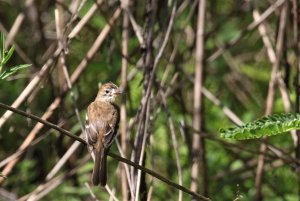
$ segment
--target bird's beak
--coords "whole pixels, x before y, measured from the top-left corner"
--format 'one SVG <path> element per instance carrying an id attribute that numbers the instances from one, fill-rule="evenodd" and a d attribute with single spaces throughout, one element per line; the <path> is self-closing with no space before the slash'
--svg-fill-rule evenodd
<path id="1" fill-rule="evenodd" d="M 116 89 L 115 91 L 114 89 L 114 94 L 119 95 L 123 94 L 124 92 L 124 91 L 120 89 Z"/>

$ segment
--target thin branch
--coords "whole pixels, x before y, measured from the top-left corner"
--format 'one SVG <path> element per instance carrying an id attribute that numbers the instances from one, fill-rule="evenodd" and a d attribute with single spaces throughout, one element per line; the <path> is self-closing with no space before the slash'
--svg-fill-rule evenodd
<path id="1" fill-rule="evenodd" d="M 156 73 L 155 73 L 158 66 L 158 63 L 163 53 L 169 39 L 170 34 L 172 29 L 175 17 L 177 1 L 175 1 L 172 8 L 172 11 L 171 15 L 167 29 L 163 42 L 154 60 L 154 65 L 153 63 L 152 69 L 150 73 L 150 77 L 149 80 L 144 79 L 147 83 L 145 92 L 141 102 L 141 109 L 138 114 L 137 117 L 139 120 L 139 129 L 137 130 L 140 130 L 142 123 L 146 114 L 147 110 L 149 110 L 149 105 L 148 103 L 154 81 L 154 80 Z M 144 150 L 143 146 L 145 146 L 145 133 L 147 132 L 144 132 L 139 134 L 137 138 L 138 143 L 141 143 L 142 147 Z M 148 54 L 146 60 L 146 65 L 148 65 L 151 52 L 147 52 Z M 142 150 L 142 152 L 140 152 L 140 163 L 143 156 L 144 154 Z M 147 126 L 146 125 L 148 124 L 145 124 L 143 130 L 146 131 Z M 150 33 L 148 34 L 152 34 L 152 26 L 150 26 Z M 147 44 L 151 46 L 152 46 L 151 37 L 149 39 L 151 44 Z M 138 190 L 140 185 L 138 182 L 137 184 L 137 188 Z M 138 175 L 142 174 L 138 171 Z M 149 118 L 146 118 L 146 122 L 147 120 Z M 136 190 L 136 196 L 137 194 L 137 190 Z M 138 197 L 135 198 L 138 199 Z M 150 10 L 152 9 L 151 7 Z"/>
<path id="2" fill-rule="evenodd" d="M 25 88 L 15 101 L 13 102 L 12 107 L 17 108 L 23 103 L 26 99 L 34 90 L 39 89 L 38 84 L 44 79 L 45 75 L 49 72 L 51 67 L 54 62 L 54 61 L 60 54 L 63 48 L 59 47 L 54 51 L 49 48 L 51 52 L 50 53 L 50 57 L 45 63 L 41 69 L 30 82 Z M 73 38 L 78 35 L 79 32 L 88 21 L 87 20 L 91 18 L 95 13 L 94 7 L 92 6 L 85 18 L 80 21 L 75 27 L 72 32 L 68 35 L 68 41 L 66 42 L 70 43 L 72 38 Z M 110 29 L 110 25 L 112 25 L 114 21 L 118 16 L 118 12 L 115 12 L 115 14 L 112 18 L 109 24 L 105 26 L 100 37 L 98 37 L 99 42 L 102 43 L 100 38 L 105 38 L 105 36 Z M 8 111 L 4 113 L 4 114 L 0 119 L 0 129 L 4 124 L 10 117 L 13 113 L 9 111 Z M 85 64 L 81 62 L 80 69 L 77 68 L 76 74 L 70 79 L 73 81 L 75 80 L 78 73 L 81 72 L 84 65 Z M 27 0 L 26 3 L 32 4 L 30 3 L 34 0 Z M 86 62 L 86 60 L 83 61 Z"/>
<path id="3" fill-rule="evenodd" d="M 217 50 L 207 58 L 207 61 L 210 62 L 214 61 L 216 59 L 227 49 L 234 46 L 235 45 L 249 32 L 255 29 L 258 25 L 264 21 L 279 7 L 283 5 L 286 1 L 287 0 L 277 0 L 276 2 L 272 4 L 269 8 L 264 11 L 259 19 L 252 22 L 247 26 L 245 30 L 241 31 L 238 35 L 231 40 L 225 45 Z"/>
<path id="4" fill-rule="evenodd" d="M 203 87 L 204 57 L 204 49 L 205 45 L 204 34 L 205 26 L 206 0 L 201 0 L 198 5 L 197 31 L 196 38 L 195 66 L 195 72 L 193 102 L 193 127 L 201 132 L 203 128 L 203 97 L 201 92 Z M 201 133 L 200 135 L 193 133 L 192 149 L 192 153 L 191 182 L 191 190 L 196 191 L 199 189 L 199 178 L 201 181 L 202 193 L 206 195 L 208 194 L 208 188 L 207 184 L 208 180 L 207 177 L 206 156 L 205 143 L 204 138 L 201 137 Z"/>
<path id="5" fill-rule="evenodd" d="M 300 109 L 300 96 L 299 75 L 299 38 L 300 40 L 299 31 L 299 1 L 295 0 L 292 1 L 293 9 L 292 11 L 293 15 L 293 49 L 295 58 L 294 65 L 295 72 L 294 81 L 295 92 L 296 94 L 295 107 L 294 111 L 298 113 Z M 295 145 L 296 145 L 295 151 L 296 159 L 300 160 L 300 130 L 296 131 L 296 141 Z M 296 165 L 295 172 L 297 176 L 298 189 L 298 198 L 300 195 L 300 165 Z"/>
<path id="6" fill-rule="evenodd" d="M 94 57 L 97 51 L 103 43 L 104 40 L 107 36 L 111 29 L 111 27 L 116 20 L 120 15 L 121 13 L 121 9 L 117 8 L 113 15 L 110 19 L 108 23 L 103 29 L 100 33 L 91 47 L 86 54 L 86 55 L 73 73 L 71 77 L 71 82 L 72 84 L 76 82 L 80 76 L 82 72 L 86 69 L 88 62 L 89 61 Z M 41 118 L 45 120 L 49 118 L 53 115 L 54 110 L 58 108 L 62 100 L 63 95 L 65 95 L 68 90 L 68 86 L 64 86 L 62 96 L 57 97 L 48 108 L 47 110 Z M 39 131 L 43 128 L 44 124 L 40 123 L 38 123 L 32 130 L 28 135 L 25 140 L 22 144 L 19 149 L 24 149 L 29 146 L 31 142 L 32 142 Z M 6 166 L 3 171 L 4 174 L 7 175 L 9 174 L 15 165 L 18 161 L 18 159 L 14 159 L 16 160 L 12 161 L 8 164 Z M 0 178 L 0 183 L 4 181 Z M 62 50 L 58 47 L 59 52 L 58 53 Z"/>
<path id="7" fill-rule="evenodd" d="M 110 200 L 119 201 L 117 197 L 115 195 L 115 190 L 111 190 L 107 184 L 105 187 L 105 188 L 109 194 L 110 196 Z"/>
<path id="8" fill-rule="evenodd" d="M 0 168 L 1 168 L 11 161 L 19 157 L 20 156 L 26 151 L 30 148 L 34 146 L 40 142 L 40 141 L 44 139 L 49 135 L 52 130 L 48 130 L 44 135 L 40 136 L 33 141 L 32 142 L 29 146 L 24 149 L 21 150 L 19 149 L 14 153 L 4 159 L 0 162 Z M 58 126 L 61 127 L 65 125 L 65 122 L 62 122 L 61 124 L 60 122 Z M 78 142 L 77 140 L 76 142 Z"/>
<path id="9" fill-rule="evenodd" d="M 196 193 L 180 185 L 173 182 L 153 171 L 135 163 L 127 159 L 110 152 L 109 151 L 108 155 L 115 159 L 119 161 L 127 164 L 144 172 L 149 174 L 167 184 L 175 188 L 183 191 L 199 199 L 200 200 L 210 200 L 210 199 Z M 74 135 L 68 131 L 57 126 L 36 116 L 33 115 L 11 107 L 0 102 L 0 107 L 1 107 L 5 109 L 10 110 L 25 117 L 27 117 L 37 121 L 58 131 L 74 139 L 79 141 L 85 145 L 87 145 L 87 143 L 82 139 Z"/>
<path id="10" fill-rule="evenodd" d="M 126 176 L 130 191 L 132 201 L 134 199 L 133 186 L 132 187 L 133 183 L 131 180 L 129 169 L 128 164 L 127 166 L 124 162 L 123 164 L 123 168 L 124 166 Z M 116 141 L 115 139 L 116 143 L 118 149 L 121 156 L 121 157 L 125 158 L 124 154 L 122 150 L 119 142 L 117 138 Z M 126 197 L 128 197 L 127 194 Z"/>
<path id="11" fill-rule="evenodd" d="M 154 60 L 153 69 L 152 67 L 151 75 L 148 86 L 147 87 L 146 93 L 142 100 L 142 106 L 147 104 L 147 102 L 149 98 L 153 83 L 154 83 L 155 73 L 158 66 L 158 62 L 159 62 L 162 55 L 169 39 L 169 38 L 173 25 L 174 22 L 176 9 L 177 1 L 175 1 L 173 6 L 171 15 L 167 30 L 162 44 Z M 144 116 L 143 115 L 145 111 L 145 107 L 142 107 L 142 109 L 140 113 L 140 116 Z"/>
<path id="12" fill-rule="evenodd" d="M 65 62 L 65 55 L 64 51 L 62 51 L 60 57 L 61 67 L 62 65 L 64 75 L 67 83 L 68 88 L 71 92 L 70 94 L 71 96 L 74 109 L 75 113 L 76 116 L 82 132 L 83 133 L 85 132 L 83 123 L 82 123 L 74 94 L 73 92 L 72 85 L 67 68 Z M 59 160 L 48 174 L 46 177 L 46 180 L 49 180 L 54 177 L 56 173 L 60 170 L 67 161 L 70 158 L 80 145 L 79 141 L 75 141 L 70 147 L 60 160 Z M 55 10 L 56 23 L 57 29 L 57 37 L 60 45 L 63 49 L 63 45 L 61 32 L 59 26 L 60 23 L 58 10 Z M 81 137 L 83 136 L 85 135 L 81 135 Z"/>
<path id="13" fill-rule="evenodd" d="M 124 12 L 123 13 L 123 17 L 122 38 L 122 59 L 121 80 L 121 86 L 122 90 L 126 90 L 127 88 L 127 80 L 128 62 L 127 57 L 128 59 L 128 52 L 129 30 L 129 19 L 128 15 Z M 126 96 L 122 96 L 122 99 L 120 109 L 120 124 L 121 142 L 121 146 L 123 154 L 127 155 L 127 122 L 126 101 Z M 126 174 L 125 166 L 121 166 L 120 174 L 121 178 L 122 195 L 123 201 L 129 200 L 128 199 L 128 189 L 127 180 L 129 184 L 130 185 L 131 185 L 129 175 L 130 174 Z M 123 10 L 128 10 L 129 8 L 129 0 L 125 0 L 123 1 L 122 2 L 122 6 Z M 130 189 L 131 194 L 132 193 L 132 189 Z M 126 178 L 127 175 L 127 179 Z"/>
<path id="14" fill-rule="evenodd" d="M 19 114 L 23 116 L 34 120 L 43 124 L 60 132 L 61 133 L 66 135 L 80 142 L 85 145 L 87 144 L 85 140 L 75 135 L 74 135 L 68 131 L 54 124 L 40 118 L 39 117 L 32 114 L 27 113 L 21 110 L 17 109 L 5 104 L 0 102 L 0 107 L 4 109 L 9 110 L 15 113 Z"/>
<path id="15" fill-rule="evenodd" d="M 28 64 L 30 64 L 34 67 L 35 67 L 32 61 L 29 57 L 14 40 L 12 42 L 15 47 L 15 49 L 18 54 L 22 60 Z M 6 36 L 8 33 L 3 24 L 0 21 L 0 28 L 1 32 L 3 32 Z"/>
<path id="16" fill-rule="evenodd" d="M 85 185 L 89 192 L 91 196 L 95 201 L 99 201 L 96 197 L 92 190 L 90 186 L 86 181 L 85 184 Z"/>
<path id="17" fill-rule="evenodd" d="M 13 25 L 10 30 L 8 36 L 7 34 L 7 39 L 5 43 L 5 45 L 6 49 L 11 43 L 14 39 L 20 28 L 25 18 L 25 10 L 22 11 L 24 12 L 19 13 L 15 20 L 15 23 L 14 21 Z M 25 8 L 27 8 L 31 6 L 33 4 L 34 0 L 26 0 L 25 4 Z"/>
<path id="18" fill-rule="evenodd" d="M 283 46 L 287 16 L 287 3 L 285 3 L 281 10 L 280 16 L 280 20 L 277 39 L 276 46 L 276 59 L 272 67 L 271 77 L 269 83 L 268 94 L 266 100 L 266 106 L 265 115 L 270 115 L 272 112 L 274 102 L 275 94 L 275 86 L 277 78 L 277 73 L 279 69 L 281 57 L 283 50 Z M 263 153 L 258 158 L 258 163 L 256 171 L 255 186 L 256 189 L 255 198 L 257 201 L 262 199 L 262 181 L 264 168 L 263 167 L 265 162 L 265 158 Z M 265 152 L 267 147 L 265 143 L 263 141 L 260 147 L 260 152 Z"/>
<path id="19" fill-rule="evenodd" d="M 108 155 L 117 160 L 123 162 L 136 168 L 144 172 L 149 174 L 163 182 L 173 187 L 191 195 L 197 199 L 200 200 L 210 200 L 209 198 L 205 197 L 194 192 L 186 188 L 185 187 L 171 181 L 162 176 L 155 172 L 142 166 L 135 163 L 131 161 L 121 157 L 113 153 L 109 152 Z"/>
<path id="20" fill-rule="evenodd" d="M 84 164 L 86 164 L 90 157 L 88 155 L 80 161 L 74 168 L 69 171 L 67 171 L 44 183 L 40 185 L 31 192 L 25 195 L 18 199 L 18 201 L 32 201 L 41 199 L 58 186 L 62 184 L 65 180 L 75 174 L 78 170 Z"/>
<path id="21" fill-rule="evenodd" d="M 162 102 L 166 112 L 169 126 L 171 134 L 172 141 L 173 147 L 175 153 L 177 170 L 178 172 L 178 181 L 181 186 L 183 182 L 183 180 L 182 171 L 180 163 L 180 158 L 178 150 L 179 147 L 178 144 L 176 137 L 175 128 L 173 120 L 172 120 L 170 112 L 167 106 L 167 102 L 166 100 L 165 93 L 161 90 L 160 89 L 161 99 L 162 97 Z M 183 192 L 179 191 L 179 196 L 178 201 L 182 201 L 182 193 Z"/>
<path id="22" fill-rule="evenodd" d="M 72 30 L 68 36 L 67 39 L 70 40 L 74 38 L 86 24 L 96 12 L 98 10 L 98 6 L 102 4 L 101 3 L 104 1 L 98 1 L 98 2 L 93 4 L 86 14 L 84 16 L 77 24 Z"/>
<path id="23" fill-rule="evenodd" d="M 17 108 L 22 104 L 25 100 L 37 87 L 37 86 L 41 81 L 44 77 L 49 71 L 54 61 L 58 56 L 60 53 L 61 49 L 59 47 L 48 60 L 43 66 L 39 72 L 36 75 L 25 88 L 15 101 L 13 102 L 12 107 Z M 0 119 L 0 129 L 8 119 L 13 113 L 10 111 L 6 111 Z"/>
<path id="24" fill-rule="evenodd" d="M 79 141 L 74 141 L 72 144 L 60 159 L 51 170 L 47 175 L 46 178 L 47 181 L 53 178 L 60 170 L 68 160 L 71 157 L 81 144 Z M 83 136 L 83 134 L 79 135 L 82 136 Z"/>

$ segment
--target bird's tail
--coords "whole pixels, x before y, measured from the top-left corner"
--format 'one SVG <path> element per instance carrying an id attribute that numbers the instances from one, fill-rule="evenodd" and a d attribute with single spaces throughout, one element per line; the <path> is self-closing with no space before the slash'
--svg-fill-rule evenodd
<path id="1" fill-rule="evenodd" d="M 94 185 L 96 185 L 100 184 L 101 186 L 105 186 L 107 181 L 106 163 L 106 158 L 107 158 L 106 154 L 107 150 L 106 149 L 101 147 L 100 149 L 95 149 L 95 162 L 93 172 L 92 180 Z"/>

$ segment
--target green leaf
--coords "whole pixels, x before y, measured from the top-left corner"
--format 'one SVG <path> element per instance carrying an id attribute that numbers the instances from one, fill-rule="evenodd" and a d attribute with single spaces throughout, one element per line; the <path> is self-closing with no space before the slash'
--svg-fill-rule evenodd
<path id="1" fill-rule="evenodd" d="M 267 136 L 271 136 L 283 133 L 291 130 L 300 129 L 300 114 L 293 114 L 289 113 L 287 114 L 278 114 L 267 116 L 244 125 L 239 127 L 235 127 L 227 129 L 220 129 L 220 131 L 221 137 L 225 138 L 229 138 L 239 140 L 251 139 L 255 138 L 259 138 Z"/>
<path id="2" fill-rule="evenodd" d="M 15 48 L 14 44 L 6 54 L 5 52 L 5 55 L 3 59 L 2 60 L 2 65 L 6 64 L 8 60 L 9 60 L 13 53 Z"/>
<path id="3" fill-rule="evenodd" d="M 15 66 L 6 70 L 2 73 L 0 75 L 0 79 L 5 79 L 15 73 L 20 70 L 28 67 L 32 65 L 30 64 L 24 64 L 16 66 Z"/>

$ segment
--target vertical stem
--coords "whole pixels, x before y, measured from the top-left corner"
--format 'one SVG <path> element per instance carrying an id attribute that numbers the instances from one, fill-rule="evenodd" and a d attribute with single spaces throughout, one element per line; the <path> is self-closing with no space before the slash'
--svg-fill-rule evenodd
<path id="1" fill-rule="evenodd" d="M 275 87 L 277 80 L 277 74 L 279 69 L 281 57 L 282 56 L 283 48 L 284 37 L 286 28 L 287 10 L 287 3 L 285 3 L 282 7 L 281 9 L 279 26 L 278 33 L 276 41 L 276 59 L 272 66 L 271 78 L 270 78 L 267 98 L 266 99 L 266 104 L 265 115 L 270 115 L 272 112 L 275 96 Z M 255 187 L 256 191 L 255 193 L 254 200 L 259 201 L 263 199 L 262 195 L 262 191 L 263 177 L 265 160 L 265 156 L 264 154 L 260 154 L 258 158 L 258 162 L 256 171 L 255 182 Z M 266 138 L 264 138 L 262 143 L 260 147 L 260 152 L 262 153 L 266 152 L 267 146 L 265 143 Z"/>
<path id="2" fill-rule="evenodd" d="M 143 37 L 144 38 L 143 51 L 143 64 L 144 68 L 143 79 L 143 95 L 141 107 L 138 116 L 138 120 L 137 133 L 134 145 L 134 150 L 132 154 L 132 157 L 135 162 L 143 166 L 145 162 L 146 155 L 144 151 L 145 147 L 148 128 L 149 114 L 150 96 L 147 92 L 147 89 L 151 90 L 151 86 L 150 82 L 151 72 L 153 68 L 153 62 L 152 51 L 153 49 L 152 44 L 153 38 L 154 12 L 154 4 L 156 1 L 151 0 L 147 0 L 146 2 L 145 29 Z M 147 200 L 147 191 L 146 186 L 145 175 L 143 172 L 132 169 L 132 180 L 134 188 L 135 194 L 135 200 L 139 200 L 138 195 L 142 195 L 140 200 Z"/>
<path id="3" fill-rule="evenodd" d="M 196 53 L 195 57 L 196 61 L 195 72 L 194 97 L 193 111 L 193 128 L 197 130 L 201 131 L 203 127 L 203 115 L 202 110 L 203 100 L 201 91 L 203 86 L 203 79 L 204 57 L 204 39 L 205 17 L 205 8 L 206 0 L 199 0 L 198 11 L 197 35 L 196 42 Z M 191 185 L 191 191 L 198 191 L 199 168 L 201 171 L 202 193 L 206 195 L 208 194 L 207 185 L 206 164 L 204 139 L 199 134 L 195 133 L 193 134 L 192 153 L 192 167 L 191 176 L 192 180 Z"/>
<path id="4" fill-rule="evenodd" d="M 299 28 L 299 16 L 298 18 L 299 10 L 299 5 L 297 0 L 292 0 L 293 6 L 293 11 L 292 9 L 293 15 L 293 38 L 294 48 L 293 46 L 295 57 L 295 64 L 294 62 L 295 70 L 295 75 L 294 82 L 296 95 L 295 106 L 295 112 L 299 114 L 300 99 L 300 95 L 299 76 L 299 50 L 298 45 L 299 39 L 300 39 L 298 30 Z M 296 159 L 300 160 L 300 134 L 299 130 L 296 131 L 297 137 L 297 141 L 295 150 L 296 154 Z M 296 173 L 298 181 L 298 196 L 300 196 L 300 166 L 296 164 Z"/>
<path id="5" fill-rule="evenodd" d="M 63 2 L 62 0 L 57 0 L 55 15 L 57 11 L 56 24 L 56 30 L 57 34 L 58 46 L 59 48 L 63 49 L 64 31 L 64 14 L 63 16 L 64 11 L 62 6 Z M 67 70 L 62 68 L 66 67 L 65 65 L 65 55 L 62 50 L 60 55 L 60 59 L 58 61 L 58 68 L 54 69 L 57 71 L 58 83 L 57 83 L 60 89 L 60 92 L 63 91 L 63 88 L 66 82 L 66 76 L 64 76 L 66 71 L 64 70 Z M 70 89 L 70 83 L 67 81 L 68 88 Z"/>
<path id="6" fill-rule="evenodd" d="M 121 81 L 121 87 L 124 91 L 127 87 L 127 75 L 128 63 L 127 59 L 128 55 L 128 34 L 129 18 L 126 12 L 123 12 L 123 21 L 122 42 L 122 60 Z M 126 98 L 123 94 L 120 110 L 120 123 L 121 143 L 121 147 L 122 151 L 126 157 L 127 147 L 126 139 L 127 129 L 127 123 L 126 102 Z M 125 166 L 122 165 L 120 174 L 121 176 L 122 195 L 123 201 L 129 200 L 128 199 L 128 188 L 125 169 Z M 123 5 L 122 4 L 123 9 L 128 9 L 129 0 L 126 0 L 122 1 Z"/>

